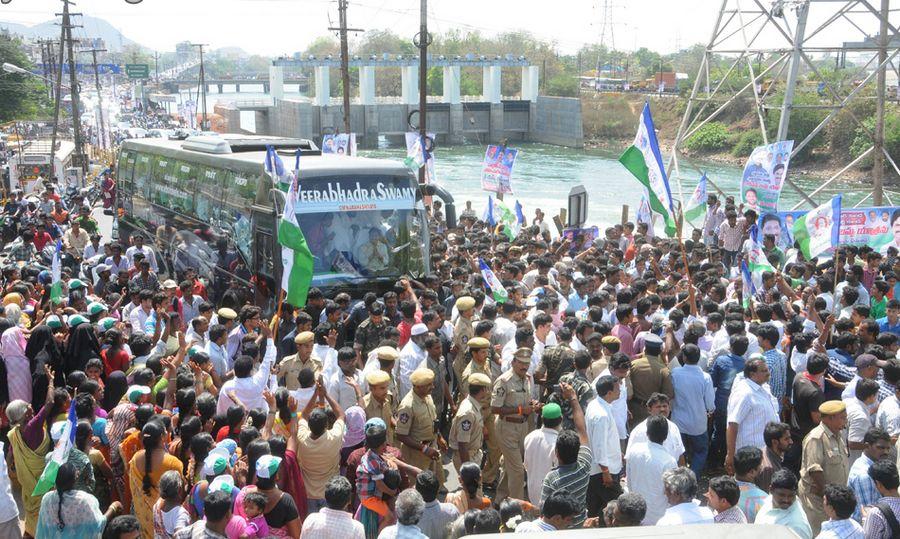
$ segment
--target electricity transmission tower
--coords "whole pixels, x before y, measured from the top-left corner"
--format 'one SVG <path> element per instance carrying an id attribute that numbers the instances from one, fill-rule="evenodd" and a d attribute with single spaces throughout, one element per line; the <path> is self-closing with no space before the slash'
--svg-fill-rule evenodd
<path id="1" fill-rule="evenodd" d="M 608 55 L 615 50 L 615 39 L 613 13 L 613 8 L 616 7 L 611 4 L 610 0 L 601 0 L 600 5 L 600 17 L 599 42 L 601 50 L 598 54 L 597 63 L 597 77 L 600 78 L 600 73 L 603 63 L 602 53 L 604 46 Z"/>
<path id="2" fill-rule="evenodd" d="M 792 110 L 819 109 L 828 113 L 809 133 L 791 133 L 796 138 L 791 157 L 802 150 L 841 113 L 853 122 L 851 129 L 859 130 L 871 140 L 871 147 L 854 159 L 846 158 L 847 162 L 838 172 L 808 194 L 787 177 L 784 181 L 804 199 L 794 209 L 808 203 L 812 207 L 824 202 L 815 196 L 869 155 L 873 159 L 872 192 L 858 204 L 871 198 L 875 206 L 883 205 L 885 168 L 887 164 L 900 176 L 897 161 L 884 149 L 884 116 L 886 70 L 897 71 L 900 51 L 900 9 L 890 7 L 890 0 L 722 0 L 721 5 L 687 104 L 668 165 L 669 174 L 674 169 L 680 188 L 679 158 L 682 154 L 684 141 L 735 104 L 751 99 L 755 108 L 763 141 L 767 143 L 788 139 Z M 858 65 L 849 69 L 841 84 L 823 74 L 821 59 L 835 55 L 839 67 L 848 54 L 855 55 Z M 866 126 L 850 106 L 863 99 L 875 99 L 875 129 Z M 812 103 L 795 101 L 798 85 L 807 76 L 818 83 L 817 99 Z M 778 125 L 769 125 L 769 112 Z"/>

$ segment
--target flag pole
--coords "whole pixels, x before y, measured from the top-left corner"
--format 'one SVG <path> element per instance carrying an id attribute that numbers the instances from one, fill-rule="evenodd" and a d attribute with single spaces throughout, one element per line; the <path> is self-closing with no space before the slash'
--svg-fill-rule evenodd
<path id="1" fill-rule="evenodd" d="M 280 287 L 279 299 L 278 300 L 276 313 L 271 323 L 272 327 L 270 328 L 272 332 L 272 336 L 273 342 L 277 342 L 277 334 L 280 323 L 285 295 L 284 289 Z"/>
<path id="2" fill-rule="evenodd" d="M 685 266 L 685 274 L 688 280 L 688 287 L 689 299 L 693 313 L 696 316 L 699 312 L 697 307 L 696 300 L 692 278 L 689 267 L 689 263 L 682 236 L 683 224 L 685 220 L 683 208 L 683 203 L 679 208 L 680 218 L 677 222 L 677 233 L 678 241 Z"/>

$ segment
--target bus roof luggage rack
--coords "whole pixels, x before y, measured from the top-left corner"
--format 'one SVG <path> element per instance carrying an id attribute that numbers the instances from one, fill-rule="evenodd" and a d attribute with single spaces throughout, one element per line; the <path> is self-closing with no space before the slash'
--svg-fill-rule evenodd
<path id="1" fill-rule="evenodd" d="M 302 155 L 320 155 L 321 153 L 312 141 L 305 139 L 243 135 L 232 135 L 225 134 L 217 136 L 190 136 L 182 144 L 182 149 L 214 154 L 227 154 L 260 151 L 265 151 L 268 146 L 272 146 L 281 153 L 293 154 L 299 148 Z"/>

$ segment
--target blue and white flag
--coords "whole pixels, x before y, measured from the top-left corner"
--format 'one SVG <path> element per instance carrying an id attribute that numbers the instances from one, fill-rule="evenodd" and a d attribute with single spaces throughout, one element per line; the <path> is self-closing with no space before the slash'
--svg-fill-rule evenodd
<path id="1" fill-rule="evenodd" d="M 77 419 L 75 409 L 75 400 L 71 401 L 67 418 L 62 434 L 56 443 L 50 459 L 47 463 L 37 482 L 31 496 L 41 496 L 54 488 L 58 471 L 62 464 L 66 462 L 74 443 Z"/>
<path id="2" fill-rule="evenodd" d="M 743 304 L 743 308 L 748 308 L 751 300 L 756 295 L 756 287 L 753 281 L 750 270 L 746 261 L 742 261 L 741 266 L 741 272 L 743 288 L 742 292 Z"/>
<path id="3" fill-rule="evenodd" d="M 283 162 L 280 157 L 272 146 L 268 145 L 266 148 L 266 156 L 264 165 L 265 171 L 272 179 L 274 185 L 284 192 L 287 192 L 290 186 L 290 180 L 287 176 Z"/>
<path id="4" fill-rule="evenodd" d="M 479 258 L 479 262 L 480 270 L 486 286 L 491 290 L 494 301 L 498 303 L 505 303 L 508 299 L 508 293 L 503 285 L 483 259 Z"/>

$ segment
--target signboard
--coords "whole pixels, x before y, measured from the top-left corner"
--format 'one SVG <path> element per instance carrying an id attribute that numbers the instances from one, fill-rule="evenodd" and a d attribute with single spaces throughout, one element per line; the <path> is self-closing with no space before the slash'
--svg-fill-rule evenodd
<path id="1" fill-rule="evenodd" d="M 890 246 L 900 249 L 900 208 L 893 207 L 842 208 L 839 240 L 841 245 L 869 246 L 884 254 Z M 806 214 L 807 211 L 766 212 L 759 219 L 759 227 L 762 235 L 776 235 L 778 247 L 784 250 L 794 245 L 793 225 L 797 218 Z"/>
<path id="2" fill-rule="evenodd" d="M 569 248 L 570 253 L 580 252 L 592 247 L 596 239 L 601 238 L 598 226 L 594 226 L 589 228 L 566 228 L 563 232 L 563 237 L 571 242 Z"/>
<path id="3" fill-rule="evenodd" d="M 751 154 L 744 169 L 741 182 L 741 199 L 746 209 L 752 209 L 759 213 L 777 211 L 779 197 L 787 173 L 793 142 L 789 140 L 756 147 Z"/>
<path id="4" fill-rule="evenodd" d="M 149 64 L 125 64 L 125 72 L 129 79 L 145 79 L 149 78 Z"/>
<path id="5" fill-rule="evenodd" d="M 486 150 L 483 164 L 482 177 L 482 189 L 486 191 L 505 194 L 513 192 L 510 181 L 513 166 L 517 157 L 518 150 L 496 145 L 489 145 Z"/>
<path id="6" fill-rule="evenodd" d="M 303 181 L 301 174 L 298 197 L 295 207 L 298 214 L 313 213 L 371 211 L 412 209 L 416 202 L 417 189 L 407 177 L 371 176 L 359 180 L 346 176 Z"/>

